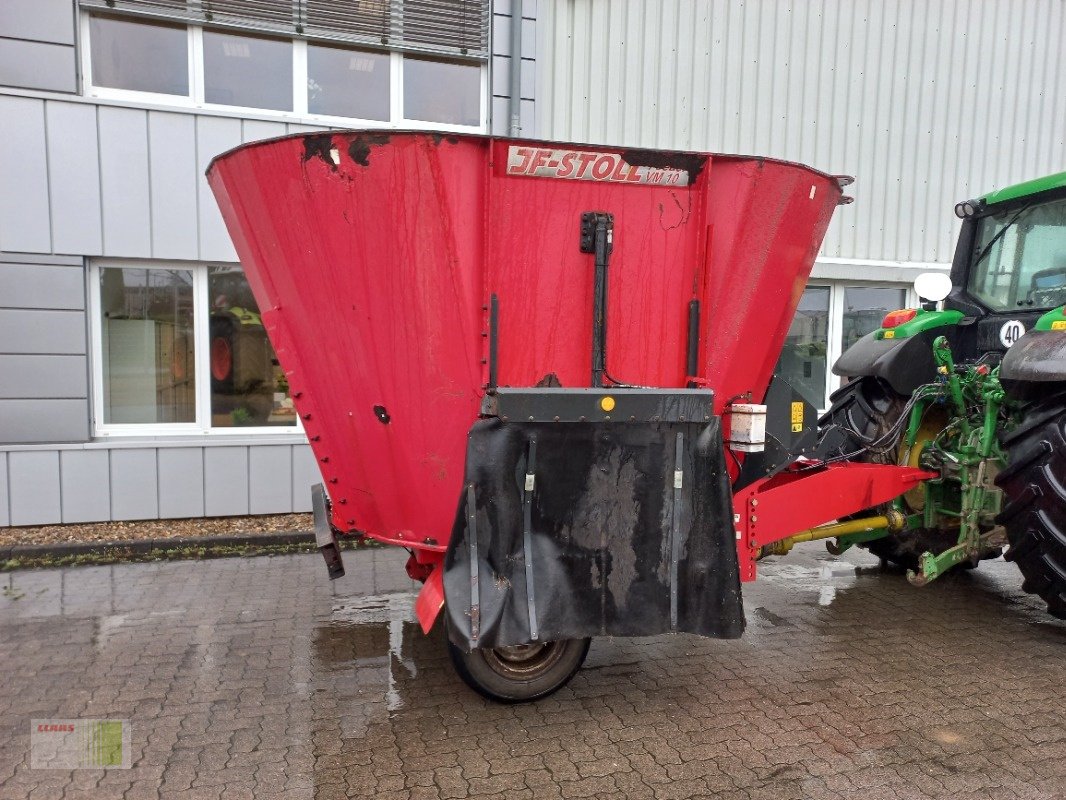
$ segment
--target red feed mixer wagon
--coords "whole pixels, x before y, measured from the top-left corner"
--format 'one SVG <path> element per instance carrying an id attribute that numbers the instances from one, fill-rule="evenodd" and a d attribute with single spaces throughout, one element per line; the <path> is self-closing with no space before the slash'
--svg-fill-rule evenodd
<path id="1" fill-rule="evenodd" d="M 928 475 L 912 468 L 814 460 L 816 410 L 772 373 L 796 307 L 845 181 L 797 164 L 756 157 L 625 149 L 436 133 L 351 131 L 292 136 L 246 145 L 215 158 L 207 173 L 324 478 L 313 494 L 318 540 L 332 578 L 344 573 L 336 538 L 361 534 L 409 550 L 408 573 L 424 582 L 415 610 L 427 633 L 443 609 L 451 657 L 464 681 L 487 696 L 506 701 L 535 699 L 559 688 L 579 669 L 594 635 L 644 636 L 674 631 L 735 638 L 744 630 L 740 583 L 755 577 L 755 561 L 764 545 L 893 499 Z"/>

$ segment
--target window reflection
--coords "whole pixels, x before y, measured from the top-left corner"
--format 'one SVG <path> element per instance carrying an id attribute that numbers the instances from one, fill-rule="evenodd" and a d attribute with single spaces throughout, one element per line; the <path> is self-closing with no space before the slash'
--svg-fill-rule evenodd
<path id="1" fill-rule="evenodd" d="M 826 390 L 829 305 L 830 291 L 828 287 L 813 287 L 805 290 L 789 331 L 777 367 L 777 373 L 786 380 L 816 408 L 824 407 Z"/>
<path id="2" fill-rule="evenodd" d="M 195 423 L 195 379 L 192 272 L 187 270 L 105 268 L 100 271 L 100 279 L 104 420 L 105 424 L 156 423 Z"/>
<path id="3" fill-rule="evenodd" d="M 888 312 L 906 307 L 906 290 L 899 288 L 875 287 L 846 287 L 844 297 L 844 309 L 842 331 L 842 352 L 853 345 L 863 336 L 881 327 L 881 322 Z"/>
<path id="4" fill-rule="evenodd" d="M 208 291 L 210 300 L 209 357 L 211 380 L 211 425 L 217 427 L 258 426 L 290 426 L 296 424 L 296 413 L 291 400 L 286 376 L 279 365 L 245 276 L 239 267 L 210 267 L 208 274 Z"/>

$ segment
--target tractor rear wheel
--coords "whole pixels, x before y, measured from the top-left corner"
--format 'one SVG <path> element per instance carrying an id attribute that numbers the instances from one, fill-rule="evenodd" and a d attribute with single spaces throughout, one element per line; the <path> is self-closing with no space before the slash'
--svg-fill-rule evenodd
<path id="1" fill-rule="evenodd" d="M 868 463 L 897 464 L 904 431 L 872 448 L 867 445 L 884 437 L 900 419 L 908 399 L 894 391 L 886 382 L 874 377 L 860 377 L 848 382 L 831 396 L 831 407 L 819 421 L 823 447 L 819 454 L 823 459 L 849 455 L 849 460 Z M 905 569 L 918 570 L 922 552 L 941 552 L 957 543 L 958 532 L 922 529 L 901 531 L 860 545 L 884 561 Z M 883 507 L 860 514 L 883 513 Z M 905 496 L 905 502 L 919 499 Z"/>
<path id="2" fill-rule="evenodd" d="M 466 652 L 448 640 L 447 646 L 455 669 L 466 684 L 479 693 L 492 700 L 505 703 L 528 702 L 548 696 L 569 682 L 585 660 L 591 643 L 590 637 L 507 647 L 476 649 Z"/>
<path id="3" fill-rule="evenodd" d="M 1002 438 L 1007 451 L 1007 467 L 996 477 L 996 483 L 1003 489 L 1005 503 L 998 520 L 1005 527 L 1010 547 L 1005 557 L 1017 564 L 1024 578 L 1023 589 L 1044 599 L 1051 614 L 1066 620 L 1066 393 L 1059 393 L 1048 398 L 1035 401 L 1023 410 L 1023 423 Z"/>

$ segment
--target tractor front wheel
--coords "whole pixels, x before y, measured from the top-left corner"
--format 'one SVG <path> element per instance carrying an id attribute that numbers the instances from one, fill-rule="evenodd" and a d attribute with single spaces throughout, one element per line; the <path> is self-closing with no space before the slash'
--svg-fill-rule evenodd
<path id="1" fill-rule="evenodd" d="M 1024 578 L 1023 589 L 1044 599 L 1051 614 L 1066 620 L 1066 392 L 1033 402 L 1022 413 L 1023 422 L 1003 438 L 1007 453 L 1007 467 L 997 476 L 996 483 L 1004 490 L 1004 506 L 998 520 L 1005 527 L 1010 547 L 1005 557 L 1017 564 Z"/>
<path id="2" fill-rule="evenodd" d="M 566 684 L 583 664 L 590 646 L 591 638 L 583 638 L 497 648 L 476 649 L 467 652 L 448 641 L 448 650 L 455 669 L 466 684 L 479 693 L 492 700 L 505 703 L 527 702 L 546 697 Z"/>

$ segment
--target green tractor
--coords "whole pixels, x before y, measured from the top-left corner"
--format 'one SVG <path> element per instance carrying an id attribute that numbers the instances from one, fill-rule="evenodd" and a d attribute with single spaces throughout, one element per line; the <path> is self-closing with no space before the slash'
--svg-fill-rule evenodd
<path id="1" fill-rule="evenodd" d="M 887 507 L 872 509 L 882 526 L 837 538 L 833 552 L 858 544 L 907 571 L 912 584 L 923 585 L 954 568 L 970 566 L 1003 553 L 1022 570 L 1025 590 L 1043 597 L 1054 617 L 1066 618 L 1066 223 L 1066 172 L 1003 189 L 956 206 L 962 227 L 950 275 L 925 274 L 915 284 L 923 307 L 888 313 L 880 327 L 846 350 L 834 366 L 834 373 L 851 379 L 832 396 L 832 406 L 820 421 L 820 455 L 827 460 L 858 460 L 921 466 L 936 475 Z"/>

